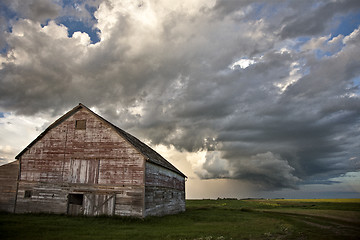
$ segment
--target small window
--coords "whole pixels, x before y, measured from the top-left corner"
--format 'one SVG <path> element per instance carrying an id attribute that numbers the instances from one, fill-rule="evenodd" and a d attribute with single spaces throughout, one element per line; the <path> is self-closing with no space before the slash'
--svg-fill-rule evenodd
<path id="1" fill-rule="evenodd" d="M 71 204 L 78 205 L 82 205 L 83 203 L 83 194 L 69 194 L 68 197 L 68 203 Z"/>
<path id="2" fill-rule="evenodd" d="M 86 120 L 76 120 L 75 125 L 75 129 L 79 129 L 83 130 L 81 129 L 86 129 Z"/>
<path id="3" fill-rule="evenodd" d="M 31 198 L 32 194 L 32 191 L 30 190 L 26 190 L 25 189 L 24 198 Z"/>

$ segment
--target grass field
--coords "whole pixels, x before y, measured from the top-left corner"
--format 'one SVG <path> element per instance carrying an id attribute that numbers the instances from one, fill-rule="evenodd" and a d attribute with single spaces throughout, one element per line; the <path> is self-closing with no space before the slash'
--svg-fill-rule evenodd
<path id="1" fill-rule="evenodd" d="M 34 214 L 0 214 L 0 239 L 130 239 L 183 239 L 210 240 L 243 239 L 360 239 L 360 199 L 347 200 L 343 199 L 327 200 L 282 200 L 187 200 L 187 212 L 180 214 L 162 217 L 151 217 L 144 219 L 139 219 L 115 217 L 73 217 L 62 215 Z"/>

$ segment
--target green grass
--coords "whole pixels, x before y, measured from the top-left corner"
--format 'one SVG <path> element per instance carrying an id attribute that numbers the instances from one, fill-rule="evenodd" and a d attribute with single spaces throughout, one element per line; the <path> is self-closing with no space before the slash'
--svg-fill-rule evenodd
<path id="1" fill-rule="evenodd" d="M 116 217 L 73 217 L 62 215 L 34 214 L 0 214 L 0 239 L 110 239 L 182 239 L 211 240 L 242 239 L 359 239 L 360 233 L 360 200 L 353 201 L 285 200 L 187 200 L 187 212 L 180 214 L 162 217 L 151 217 L 144 219 L 140 219 Z"/>

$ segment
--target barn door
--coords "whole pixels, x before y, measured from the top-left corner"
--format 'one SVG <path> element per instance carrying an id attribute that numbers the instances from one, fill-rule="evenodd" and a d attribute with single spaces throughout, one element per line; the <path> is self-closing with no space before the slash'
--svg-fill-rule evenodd
<path id="1" fill-rule="evenodd" d="M 114 214 L 115 206 L 115 194 L 86 194 L 84 200 L 84 214 L 87 215 L 112 215 Z"/>
<path id="2" fill-rule="evenodd" d="M 82 215 L 84 212 L 83 204 L 84 200 L 84 195 L 82 194 L 69 194 L 68 197 L 68 203 L 67 210 L 67 214 L 72 215 Z"/>

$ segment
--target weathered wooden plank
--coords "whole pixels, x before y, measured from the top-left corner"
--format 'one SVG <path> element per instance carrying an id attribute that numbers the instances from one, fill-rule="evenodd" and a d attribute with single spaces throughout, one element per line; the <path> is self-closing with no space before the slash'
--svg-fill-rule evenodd
<path id="1" fill-rule="evenodd" d="M 160 215 L 173 214 L 185 211 L 185 196 L 183 191 L 176 190 L 171 188 L 155 187 L 149 187 L 151 186 L 145 188 L 145 216 L 156 215 Z"/>
<path id="2" fill-rule="evenodd" d="M 100 186 L 96 184 L 91 185 L 79 184 L 66 184 L 60 185 L 53 183 L 48 183 L 26 182 L 24 181 L 20 183 L 18 193 L 18 204 L 15 212 L 41 212 L 64 213 L 75 215 L 79 214 L 92 215 L 113 215 L 116 207 L 118 213 L 122 211 L 118 204 L 122 204 L 131 206 L 131 212 L 137 215 L 142 214 L 142 197 L 143 187 L 114 187 Z M 69 204 L 69 194 L 82 194 L 84 197 L 83 204 L 79 206 L 74 206 L 74 204 Z M 31 197 L 25 197 L 25 191 L 31 191 Z M 127 209 L 126 211 L 120 215 L 126 216 Z"/>
<path id="3" fill-rule="evenodd" d="M 185 181 L 184 177 L 180 176 L 180 175 L 160 166 L 147 162 L 146 165 L 146 175 L 145 179 L 146 183 L 146 186 L 160 186 L 178 189 L 179 190 L 184 190 L 185 188 Z"/>
<path id="4" fill-rule="evenodd" d="M 146 162 L 145 191 L 145 216 L 154 215 L 159 215 L 174 214 L 180 212 L 185 211 L 185 194 L 184 190 L 185 186 L 185 180 L 182 176 L 167 169 L 151 163 Z"/>

